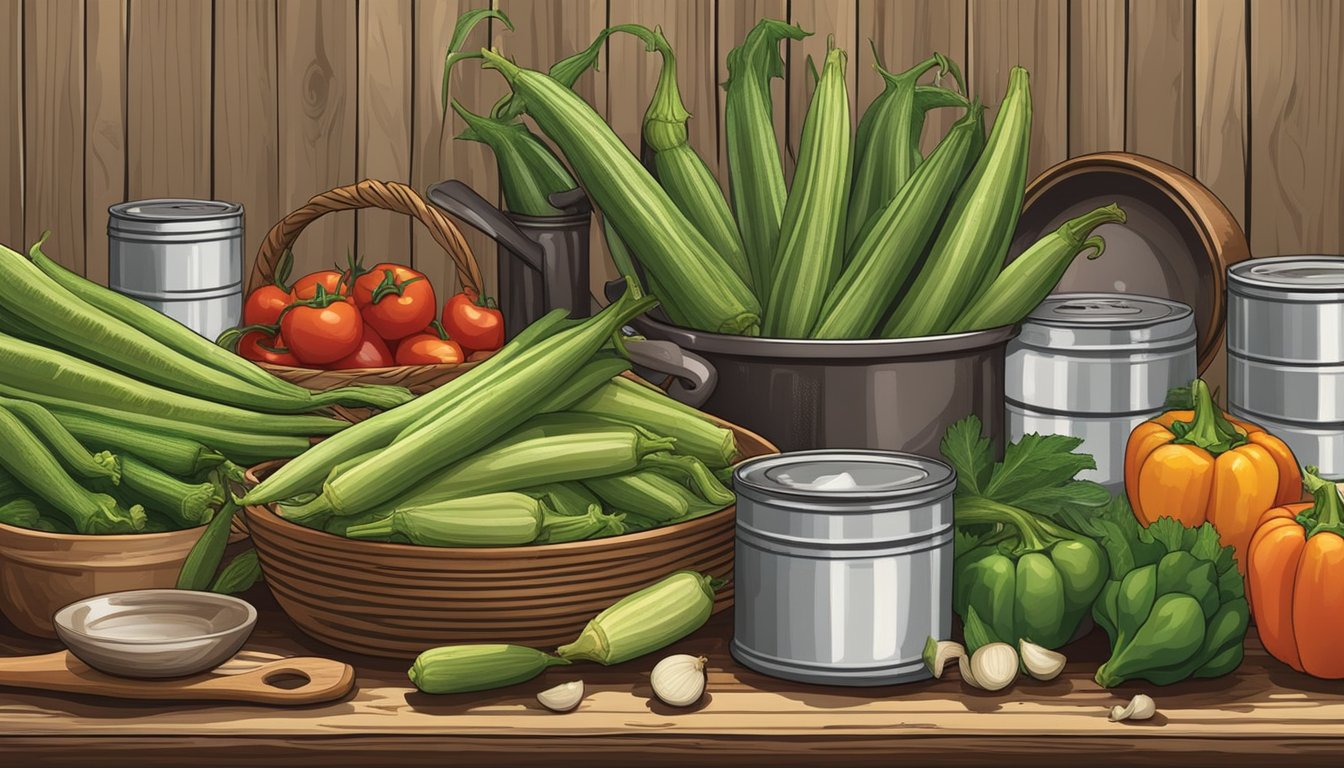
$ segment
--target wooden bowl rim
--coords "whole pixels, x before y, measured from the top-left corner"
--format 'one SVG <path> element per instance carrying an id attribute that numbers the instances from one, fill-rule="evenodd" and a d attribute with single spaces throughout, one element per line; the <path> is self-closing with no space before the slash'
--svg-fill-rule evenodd
<path id="1" fill-rule="evenodd" d="M 1145 155 L 1123 152 L 1097 152 L 1067 159 L 1045 170 L 1027 185 L 1022 208 L 1024 214 L 1042 196 L 1060 183 L 1082 176 L 1099 172 L 1120 173 L 1147 183 L 1178 207 L 1192 224 L 1203 246 L 1202 257 L 1211 271 L 1213 304 L 1212 326 L 1207 337 L 1199 341 L 1198 366 L 1201 372 L 1211 363 L 1221 348 L 1226 330 L 1226 271 L 1228 267 L 1251 258 L 1248 240 L 1236 219 L 1218 197 L 1198 180 L 1179 168 Z M 1231 234 L 1224 243 L 1214 235 L 1220 232 Z"/>
<path id="2" fill-rule="evenodd" d="M 434 547 L 409 544 L 352 539 L 290 522 L 276 512 L 274 503 L 263 505 L 245 505 L 244 511 L 253 539 L 257 538 L 257 529 L 270 530 L 311 545 L 349 553 L 375 553 L 420 559 L 442 559 L 493 560 L 514 558 L 528 560 L 544 559 L 548 553 L 563 556 L 585 551 L 596 553 L 624 549 L 632 544 L 644 544 L 666 538 L 677 538 L 717 526 L 726 515 L 735 515 L 736 504 L 691 520 L 642 531 L 595 539 L 555 544 L 534 544 L 515 547 Z M 756 433 L 706 413 L 706 417 L 718 425 L 733 431 L 739 445 L 748 444 L 738 461 L 779 453 L 778 448 Z M 282 458 L 249 467 L 245 472 L 246 481 L 254 484 L 259 482 L 258 473 L 270 472 L 285 462 Z"/>

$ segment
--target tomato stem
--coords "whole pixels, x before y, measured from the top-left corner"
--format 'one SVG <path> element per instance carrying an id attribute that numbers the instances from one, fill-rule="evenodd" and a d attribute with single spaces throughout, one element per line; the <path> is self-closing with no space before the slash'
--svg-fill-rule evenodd
<path id="1" fill-rule="evenodd" d="M 1172 431 L 1178 439 L 1174 440 L 1174 444 L 1194 445 L 1206 451 L 1213 456 L 1218 456 L 1248 442 L 1248 438 L 1227 421 L 1219 407 L 1214 403 L 1208 386 L 1202 379 L 1196 378 L 1191 384 L 1192 399 L 1194 406 L 1194 416 L 1190 422 L 1177 422 L 1172 425 Z"/>
<path id="2" fill-rule="evenodd" d="M 272 283 L 288 294 L 292 289 L 289 283 L 289 278 L 291 273 L 293 262 L 292 248 L 285 248 L 280 257 L 276 265 L 272 278 Z"/>
<path id="3" fill-rule="evenodd" d="M 438 333 L 440 340 L 452 340 L 451 337 L 443 326 L 440 320 L 435 319 L 428 325 Z"/>
<path id="4" fill-rule="evenodd" d="M 225 329 L 215 341 L 215 344 L 223 348 L 236 353 L 238 344 L 247 333 L 258 331 L 264 332 L 273 337 L 278 333 L 279 325 L 253 324 Z"/>
<path id="5" fill-rule="evenodd" d="M 383 269 L 384 276 L 381 282 L 371 291 L 371 303 L 377 304 L 387 295 L 402 296 L 406 286 L 425 279 L 423 276 L 417 276 L 404 281 L 398 281 L 392 269 Z"/>

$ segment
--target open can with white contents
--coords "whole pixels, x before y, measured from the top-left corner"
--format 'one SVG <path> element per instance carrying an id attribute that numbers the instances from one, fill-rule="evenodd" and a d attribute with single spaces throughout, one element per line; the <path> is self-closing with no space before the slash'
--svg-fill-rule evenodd
<path id="1" fill-rule="evenodd" d="M 949 639 L 951 630 L 951 612 L 954 469 L 940 461 L 909 453 L 865 450 L 817 450 L 766 457 L 741 464 L 733 475 L 738 498 L 735 555 L 735 631 L 730 651 L 740 663 L 764 674 L 800 682 L 852 686 L 877 686 L 928 679 L 921 657 L 926 638 Z"/>

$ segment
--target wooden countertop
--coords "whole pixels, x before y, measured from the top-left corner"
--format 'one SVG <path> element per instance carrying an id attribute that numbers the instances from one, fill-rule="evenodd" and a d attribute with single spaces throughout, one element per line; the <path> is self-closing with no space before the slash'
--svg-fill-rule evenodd
<path id="1" fill-rule="evenodd" d="M 262 612 L 247 653 L 329 655 L 350 661 L 358 670 L 357 690 L 340 702 L 294 709 L 123 701 L 0 688 L 0 751 L 8 765 L 204 765 L 284 764 L 288 766 L 489 764 L 509 766 L 731 764 L 810 765 L 972 764 L 988 760 L 1039 765 L 1130 765 L 1140 760 L 1159 765 L 1319 765 L 1344 752 L 1344 683 L 1314 680 L 1272 660 L 1252 638 L 1244 665 L 1231 676 L 1162 688 L 1140 684 L 1109 692 L 1098 688 L 1090 677 L 1107 650 L 1100 630 L 1069 649 L 1071 661 L 1062 677 L 1047 683 L 1021 680 L 1014 689 L 995 694 L 972 691 L 955 680 L 866 689 L 813 687 L 766 678 L 736 665 L 727 651 L 732 622 L 725 614 L 668 651 L 707 655 L 711 663 L 707 696 L 692 710 L 677 710 L 652 701 L 647 675 L 657 658 L 640 659 L 612 669 L 588 664 L 552 669 L 536 680 L 499 691 L 436 697 L 415 692 L 405 678 L 406 663 L 345 655 L 300 634 L 261 587 L 248 596 Z M 559 716 L 541 709 L 532 696 L 548 686 L 583 678 L 589 695 L 577 711 Z M 1160 713 L 1152 721 L 1132 724 L 1108 722 L 1109 708 L 1140 691 L 1154 696 Z M 0 654 L 16 655 L 56 650 L 55 643 L 24 637 L 0 621 Z"/>

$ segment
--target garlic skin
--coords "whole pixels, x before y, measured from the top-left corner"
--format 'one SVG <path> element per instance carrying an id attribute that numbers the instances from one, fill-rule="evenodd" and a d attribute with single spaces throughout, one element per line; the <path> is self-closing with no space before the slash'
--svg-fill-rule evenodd
<path id="1" fill-rule="evenodd" d="M 999 691 L 1011 685 L 1018 677 L 1019 663 L 1017 652 L 1009 644 L 998 642 L 984 645 L 975 651 L 970 660 L 970 667 L 975 683 L 986 691 Z"/>
<path id="2" fill-rule="evenodd" d="M 926 642 L 923 654 L 923 660 L 926 667 L 935 679 L 940 679 L 947 664 L 955 659 L 959 661 L 966 656 L 965 648 L 959 643 L 947 640 L 936 641 L 930 636 Z"/>
<path id="3" fill-rule="evenodd" d="M 960 676 L 964 683 L 973 688 L 980 689 L 984 687 L 976 680 L 972 671 L 970 659 L 968 655 L 964 654 L 957 659 Z"/>
<path id="4" fill-rule="evenodd" d="M 1137 721 L 1151 719 L 1156 713 L 1156 708 L 1154 700 L 1145 694 L 1137 694 L 1125 706 L 1117 705 L 1112 707 L 1109 719 L 1114 722 L 1133 720 Z"/>
<path id="5" fill-rule="evenodd" d="M 682 654 L 677 654 L 662 659 L 651 672 L 650 681 L 654 692 L 658 699 L 671 706 L 682 707 L 690 706 L 700 700 L 706 687 L 706 658 Z"/>
<path id="6" fill-rule="evenodd" d="M 584 683 L 580 680 L 565 683 L 538 693 L 536 697 L 540 704 L 551 711 L 563 713 L 572 711 L 578 707 L 584 696 Z"/>
<path id="7" fill-rule="evenodd" d="M 1051 680 L 1058 676 L 1064 668 L 1067 658 L 1061 653 L 1048 649 L 1026 640 L 1019 640 L 1019 651 L 1022 665 L 1030 676 L 1038 680 L 1045 681 Z"/>

